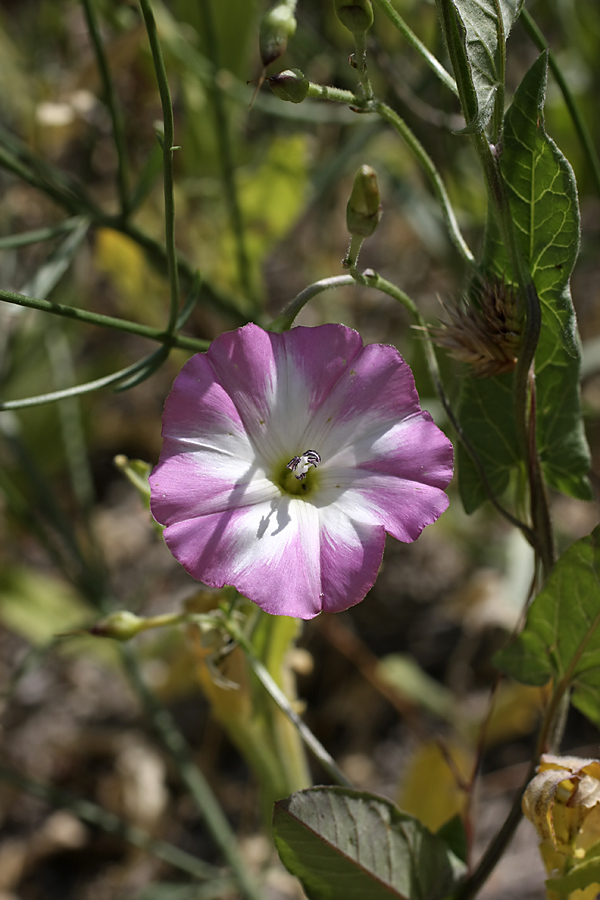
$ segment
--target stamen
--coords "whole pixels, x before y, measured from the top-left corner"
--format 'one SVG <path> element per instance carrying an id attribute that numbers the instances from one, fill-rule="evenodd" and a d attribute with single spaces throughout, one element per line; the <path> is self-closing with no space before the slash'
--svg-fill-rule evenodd
<path id="1" fill-rule="evenodd" d="M 311 466 L 317 467 L 321 462 L 321 457 L 315 450 L 307 450 L 300 456 L 294 456 L 286 466 L 286 468 L 294 472 L 296 480 L 304 480 L 308 471 Z"/>

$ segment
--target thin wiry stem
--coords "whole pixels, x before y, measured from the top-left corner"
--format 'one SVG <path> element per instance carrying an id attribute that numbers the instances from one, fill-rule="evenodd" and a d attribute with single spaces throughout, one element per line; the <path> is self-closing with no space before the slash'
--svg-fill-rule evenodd
<path id="1" fill-rule="evenodd" d="M 291 328 L 296 317 L 309 300 L 326 290 L 338 287 L 355 284 L 355 280 L 352 275 L 341 275 L 320 280 L 310 285 L 301 291 L 284 309 L 277 318 L 267 326 L 267 329 L 274 332 L 282 332 Z"/>
<path id="2" fill-rule="evenodd" d="M 240 629 L 229 619 L 223 623 L 230 634 L 243 649 L 249 664 L 257 677 L 277 705 L 297 729 L 302 739 L 328 774 L 337 784 L 347 787 L 353 787 L 349 781 L 341 771 L 331 756 L 292 707 L 288 699 L 257 656 L 251 644 Z"/>
<path id="3" fill-rule="evenodd" d="M 427 48 L 407 25 L 389 0 L 374 0 L 375 3 L 395 26 L 413 48 L 423 59 L 444 85 L 448 88 L 456 95 L 458 95 L 458 91 L 456 83 L 452 77 L 441 64 L 438 60 Z"/>
<path id="4" fill-rule="evenodd" d="M 189 336 L 174 334 L 170 335 L 163 330 L 127 320 L 65 305 L 38 298 L 4 290 L 0 290 L 0 300 L 15 304 L 22 307 L 33 309 L 71 319 L 87 324 L 113 329 L 136 335 L 171 346 L 196 351 L 204 351 L 210 346 L 210 342 Z"/>
<path id="5" fill-rule="evenodd" d="M 431 158 L 423 146 L 400 116 L 386 104 L 378 101 L 373 104 L 374 111 L 386 121 L 402 136 L 406 143 L 425 171 L 441 208 L 451 239 L 465 263 L 471 268 L 475 266 L 475 258 L 465 241 L 460 230 L 457 220 L 441 176 Z"/>
<path id="6" fill-rule="evenodd" d="M 174 144 L 174 123 L 173 110 L 169 86 L 154 16 L 149 0 L 139 0 L 151 49 L 163 112 L 164 134 L 158 137 L 162 144 L 163 154 L 164 202 L 165 208 L 165 238 L 168 276 L 170 291 L 170 311 L 167 332 L 174 333 L 179 307 L 179 284 L 176 245 L 175 244 L 175 213 L 173 155 L 176 148 Z"/>
<path id="7" fill-rule="evenodd" d="M 111 118 L 114 142 L 117 154 L 117 179 L 121 210 L 122 216 L 126 217 L 130 209 L 128 178 L 128 167 L 123 116 L 119 105 L 99 29 L 94 4 L 89 0 L 82 0 L 86 20 L 96 58 L 98 68 L 104 91 L 104 96 Z"/>
<path id="8" fill-rule="evenodd" d="M 234 236 L 240 284 L 245 294 L 251 299 L 254 295 L 250 264 L 246 242 L 246 232 L 239 200 L 233 155 L 223 91 L 217 79 L 220 66 L 218 48 L 218 38 L 214 21 L 211 0 L 199 0 L 199 7 L 202 15 L 206 37 L 207 54 L 212 64 L 212 78 L 209 84 L 209 91 L 213 106 L 223 183 L 232 231 Z"/>
<path id="9" fill-rule="evenodd" d="M 168 353 L 167 348 L 162 347 L 133 364 L 114 373 L 86 383 L 55 391 L 35 396 L 10 401 L 0 402 L 0 411 L 27 408 L 90 393 L 113 384 L 117 384 L 137 375 L 141 375 L 146 369 L 150 375 L 165 358 Z M 139 378 L 136 383 L 143 379 Z"/>
<path id="10" fill-rule="evenodd" d="M 82 219 L 80 216 L 74 216 L 52 226 L 32 230 L 0 238 L 0 251 L 16 249 L 36 243 L 39 243 L 51 240 L 67 232 L 73 231 L 77 229 L 81 223 Z"/>
<path id="11" fill-rule="evenodd" d="M 197 806 L 203 815 L 214 839 L 231 868 L 239 887 L 240 891 L 247 900 L 262 900 L 262 894 L 249 875 L 245 864 L 238 852 L 236 839 L 222 809 L 205 777 L 192 760 L 188 745 L 169 712 L 157 700 L 147 686 L 141 675 L 137 661 L 130 647 L 126 645 L 121 647 L 123 662 L 128 675 L 155 729 L 176 763 L 178 771 Z"/>

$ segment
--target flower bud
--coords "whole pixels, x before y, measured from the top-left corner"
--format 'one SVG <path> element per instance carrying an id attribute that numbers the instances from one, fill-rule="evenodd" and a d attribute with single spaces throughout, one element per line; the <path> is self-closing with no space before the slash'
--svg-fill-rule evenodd
<path id="1" fill-rule="evenodd" d="M 375 230 L 380 220 L 382 211 L 380 200 L 380 195 L 375 171 L 369 165 L 362 165 L 356 174 L 351 194 L 346 209 L 346 215 L 347 227 L 350 234 L 368 238 Z"/>
<path id="2" fill-rule="evenodd" d="M 294 103 L 300 103 L 306 98 L 309 87 L 309 83 L 302 72 L 298 69 L 289 69 L 269 77 L 267 80 L 271 89 L 280 99 Z"/>
<path id="3" fill-rule="evenodd" d="M 124 610 L 112 613 L 95 624 L 88 632 L 94 636 L 110 638 L 121 641 L 127 641 L 136 636 L 144 628 L 145 620 L 128 611 Z"/>
<path id="4" fill-rule="evenodd" d="M 334 0 L 334 4 L 335 12 L 340 22 L 355 36 L 364 34 L 372 26 L 374 18 L 371 0 Z"/>
<path id="5" fill-rule="evenodd" d="M 295 32 L 297 23 L 293 12 L 289 6 L 284 3 L 280 3 L 267 12 L 261 20 L 259 32 L 259 46 L 261 58 L 265 68 L 271 63 L 283 55 L 287 47 L 288 41 Z"/>

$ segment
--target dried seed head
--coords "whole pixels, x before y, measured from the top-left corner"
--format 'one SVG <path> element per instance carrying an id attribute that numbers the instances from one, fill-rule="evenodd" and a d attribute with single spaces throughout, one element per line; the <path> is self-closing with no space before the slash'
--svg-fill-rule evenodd
<path id="1" fill-rule="evenodd" d="M 522 334 L 522 322 L 517 307 L 517 298 L 514 288 L 502 281 L 483 281 L 479 289 L 477 305 L 473 302 L 452 307 L 443 304 L 450 321 L 441 321 L 439 327 L 430 329 L 431 337 L 436 344 L 447 349 L 454 358 L 472 366 L 475 374 L 481 377 L 490 377 L 512 371 L 515 367 Z"/>

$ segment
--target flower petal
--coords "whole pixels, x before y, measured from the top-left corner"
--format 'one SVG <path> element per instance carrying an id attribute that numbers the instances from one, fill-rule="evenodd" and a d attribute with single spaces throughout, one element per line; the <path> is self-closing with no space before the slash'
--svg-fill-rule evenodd
<path id="1" fill-rule="evenodd" d="M 194 578 L 214 587 L 232 585 L 259 605 L 266 612 L 309 619 L 318 614 L 322 607 L 319 544 L 319 514 L 311 504 L 301 500 L 280 496 L 278 500 L 178 522 L 165 528 L 164 537 L 171 552 Z"/>
<path id="2" fill-rule="evenodd" d="M 184 453 L 165 444 L 159 463 L 150 476 L 151 494 L 151 511 L 155 518 L 164 525 L 243 507 L 278 498 L 281 492 L 256 464 L 235 459 L 213 450 L 194 451 L 187 448 Z"/>
<path id="3" fill-rule="evenodd" d="M 376 344 L 363 347 L 360 353 L 344 371 L 311 421 L 307 439 L 320 453 L 324 463 L 342 449 L 373 428 L 383 429 L 421 411 L 412 373 L 408 365 L 393 346 Z"/>
<path id="4" fill-rule="evenodd" d="M 267 462 L 275 462 L 282 457 L 297 455 L 310 447 L 304 446 L 306 431 L 312 418 L 336 383 L 350 367 L 363 347 L 359 333 L 340 325 L 325 325 L 318 328 L 297 327 L 283 334 L 268 333 L 251 323 L 234 332 L 226 333 L 215 340 L 207 353 L 217 379 L 231 398 L 249 435 Z"/>
<path id="5" fill-rule="evenodd" d="M 339 504 L 334 504 L 320 510 L 321 530 L 321 559 L 323 610 L 327 612 L 337 612 L 349 608 L 362 600 L 375 582 L 383 556 L 385 537 L 384 527 L 355 520 L 346 514 Z"/>
<path id="6" fill-rule="evenodd" d="M 433 422 L 427 412 L 420 412 L 382 432 L 374 426 L 320 468 L 320 483 L 323 493 L 318 502 L 337 502 L 351 515 L 362 520 L 380 522 L 391 535 L 404 542 L 411 542 L 417 538 L 425 526 L 435 521 L 446 509 L 449 501 L 444 491 L 452 477 L 453 467 L 453 445 Z"/>
<path id="7" fill-rule="evenodd" d="M 163 451 L 151 478 L 153 515 L 166 526 L 165 539 L 174 555 L 193 577 L 217 588 L 229 583 L 270 613 L 312 618 L 322 610 L 339 611 L 359 602 L 374 583 L 383 553 L 385 531 L 404 541 L 412 541 L 449 505 L 444 489 L 452 478 L 452 445 L 420 406 L 411 371 L 395 348 L 384 345 L 363 346 L 360 334 L 339 324 L 297 329 L 275 335 L 250 324 L 216 339 L 207 353 L 191 358 L 178 377 L 165 406 Z M 309 474 L 313 484 L 304 496 L 289 495 L 280 485 L 282 465 L 310 449 L 320 454 L 323 462 Z"/>

